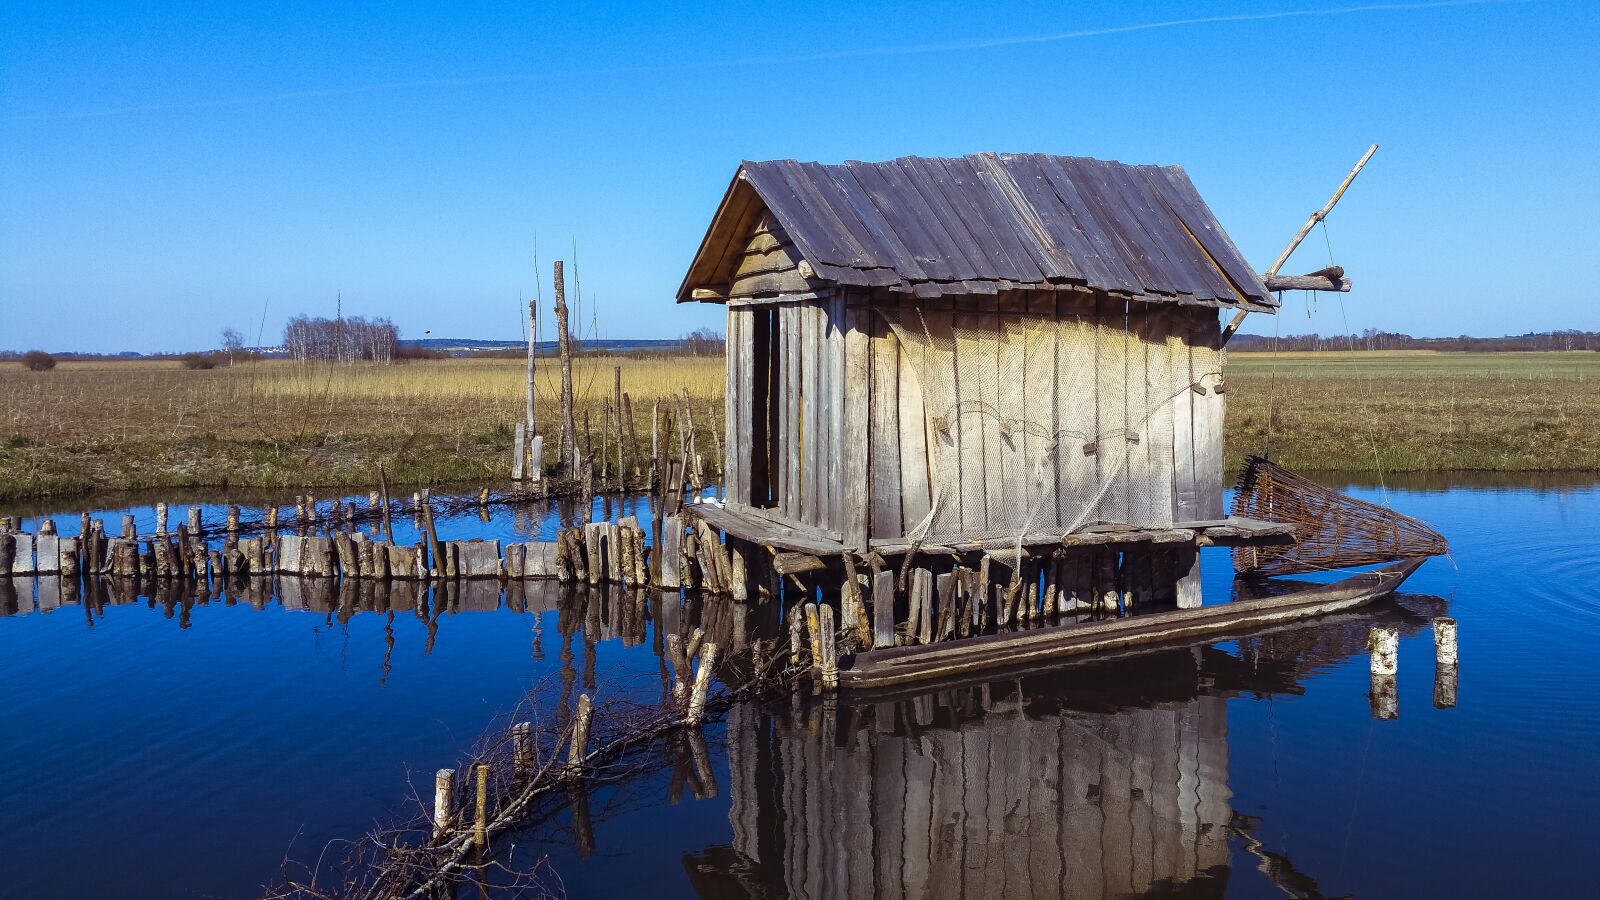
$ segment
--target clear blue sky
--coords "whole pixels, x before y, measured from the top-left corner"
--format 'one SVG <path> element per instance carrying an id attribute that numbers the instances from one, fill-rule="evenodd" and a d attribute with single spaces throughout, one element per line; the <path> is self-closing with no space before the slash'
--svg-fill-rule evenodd
<path id="1" fill-rule="evenodd" d="M 1600 200 L 1600 4 L 1589 2 L 1349 4 L 1296 0 L 1244 3 L 898 4 L 858 1 L 822 8 L 807 4 L 474 4 L 334 10 L 327 4 L 6 3 L 0 11 L 0 349 L 176 350 L 212 347 L 224 325 L 255 335 L 265 306 L 268 344 L 291 313 L 331 315 L 341 291 L 346 314 L 390 315 L 407 335 L 520 338 L 518 294 L 533 292 L 535 235 L 549 303 L 548 262 L 577 250 L 602 337 L 671 337 L 720 320 L 719 307 L 674 305 L 672 296 L 738 160 L 789 157 L 826 161 L 1029 150 L 1184 166 L 1246 255 L 1263 269 L 1371 141 L 1383 147 L 1329 222 L 1333 256 L 1357 282 L 1343 303 L 1349 325 L 1441 335 L 1600 327 L 1594 281 Z M 1339 300 L 1326 296 L 1312 314 L 1294 297 L 1281 323 L 1284 333 L 1343 331 Z M 1329 261 L 1320 231 L 1287 268 L 1308 272 Z"/>

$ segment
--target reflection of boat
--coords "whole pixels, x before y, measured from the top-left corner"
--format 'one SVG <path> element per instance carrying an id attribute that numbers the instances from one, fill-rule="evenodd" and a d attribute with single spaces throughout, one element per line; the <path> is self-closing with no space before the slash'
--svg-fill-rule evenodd
<path id="1" fill-rule="evenodd" d="M 687 875 L 701 898 L 1040 897 L 1091 898 L 1138 895 L 1222 896 L 1230 882 L 1230 842 L 1263 860 L 1268 878 L 1301 888 L 1294 896 L 1317 896 L 1316 881 L 1252 835 L 1252 822 L 1232 808 L 1227 699 L 1241 694 L 1300 693 L 1305 675 L 1365 651 L 1363 637 L 1374 622 L 1387 622 L 1407 634 L 1423 629 L 1445 603 L 1437 598 L 1405 595 L 1309 622 L 1271 625 L 1239 640 L 1236 653 L 1209 646 L 1158 649 L 1114 661 L 1091 657 L 997 678 L 991 672 L 966 680 L 825 701 L 804 709 L 765 711 L 744 704 L 730 712 L 728 727 L 731 842 L 685 855 Z"/>
<path id="2" fill-rule="evenodd" d="M 1221 606 L 1174 610 L 1030 632 L 994 634 L 936 647 L 893 647 L 859 653 L 840 670 L 841 686 L 879 687 L 1026 665 L 1071 656 L 1174 643 L 1216 640 L 1250 630 L 1358 607 L 1394 592 L 1425 560 L 1409 559 L 1364 572 L 1340 581 L 1264 598 L 1238 601 Z"/>

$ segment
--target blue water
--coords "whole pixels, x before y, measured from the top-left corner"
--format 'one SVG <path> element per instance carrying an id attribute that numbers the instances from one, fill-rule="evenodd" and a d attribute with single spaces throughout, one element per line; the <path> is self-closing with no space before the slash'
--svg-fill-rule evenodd
<path id="1" fill-rule="evenodd" d="M 1393 602 L 1259 637 L 854 704 L 737 708 L 707 732 L 713 784 L 692 779 L 681 748 L 666 750 L 634 778 L 589 793 L 586 833 L 562 810 L 500 848 L 520 865 L 548 856 L 545 884 L 577 897 L 1095 896 L 1151 892 L 1207 896 L 1562 896 L 1594 892 L 1586 858 L 1600 817 L 1600 701 L 1595 654 L 1600 628 L 1600 487 L 1582 486 L 1349 490 L 1426 520 L 1450 537 L 1453 555 L 1427 562 Z M 293 611 L 220 596 L 34 608 L 34 585 L 18 581 L 32 611 L 0 620 L 0 897 L 249 897 L 277 876 L 283 857 L 313 862 L 329 840 L 360 834 L 429 789 L 434 769 L 452 764 L 533 687 L 550 700 L 580 690 L 652 700 L 662 692 L 654 623 L 621 623 L 613 596 L 598 634 L 542 587 L 509 596 L 429 597 L 422 616 L 409 596 L 384 611 L 353 611 L 361 597 Z M 1370 714 L 1365 633 L 1378 620 L 1402 627 L 1398 719 L 1380 722 Z M 498 509 L 487 524 L 471 514 L 441 522 L 443 537 L 549 537 L 557 514 L 534 509 L 519 518 Z M 1435 707 L 1432 616 L 1459 620 L 1461 662 L 1455 707 Z M 1205 552 L 1207 602 L 1228 597 L 1232 586 L 1225 553 Z M 64 534 L 76 532 L 77 513 L 53 512 Z M 148 507 L 130 502 L 144 533 L 155 525 Z M 115 532 L 122 503 L 96 511 Z"/>

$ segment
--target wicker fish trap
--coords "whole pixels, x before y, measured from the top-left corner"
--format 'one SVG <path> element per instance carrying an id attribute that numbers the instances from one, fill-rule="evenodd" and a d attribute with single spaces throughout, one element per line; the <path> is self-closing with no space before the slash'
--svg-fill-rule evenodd
<path id="1" fill-rule="evenodd" d="M 1293 545 L 1235 548 L 1233 557 L 1236 573 L 1255 575 L 1283 575 L 1357 566 L 1448 553 L 1448 540 L 1424 522 L 1369 502 L 1350 497 L 1303 477 L 1262 457 L 1252 456 L 1246 460 L 1233 503 L 1233 515 L 1295 525 L 1298 539 Z"/>

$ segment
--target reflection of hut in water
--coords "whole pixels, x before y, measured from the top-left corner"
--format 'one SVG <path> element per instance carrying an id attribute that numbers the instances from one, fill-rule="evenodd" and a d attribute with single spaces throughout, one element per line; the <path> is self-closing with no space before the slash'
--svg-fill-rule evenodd
<path id="1" fill-rule="evenodd" d="M 1415 634 L 1446 607 L 1436 596 L 1405 595 L 1368 610 L 1330 615 L 1313 624 L 1278 626 L 1239 639 L 1239 656 L 1211 647 L 1152 652 L 1111 662 L 1084 662 L 1006 681 L 984 681 L 875 703 L 814 705 L 802 713 L 769 715 L 745 705 L 730 712 L 728 735 L 733 846 L 710 848 L 685 859 L 690 878 L 701 898 L 1002 897 L 1104 897 L 1146 894 L 1220 897 L 1229 879 L 1229 833 L 1250 824 L 1230 807 L 1227 700 L 1237 694 L 1300 693 L 1304 676 L 1365 651 L 1364 636 L 1376 621 Z M 1316 885 L 1284 856 L 1255 846 L 1268 878 Z"/>
<path id="2" fill-rule="evenodd" d="M 989 696 L 985 687 L 876 706 L 873 725 L 853 730 L 838 747 L 821 739 L 818 724 L 759 719 L 743 711 L 730 724 L 733 848 L 768 891 L 744 893 L 705 889 L 701 896 L 880 897 L 1113 897 L 1226 876 L 1229 805 L 1226 700 L 1212 696 L 1150 706 L 1032 716 L 1020 692 Z"/>

